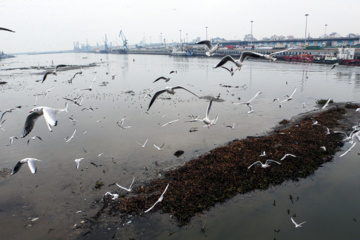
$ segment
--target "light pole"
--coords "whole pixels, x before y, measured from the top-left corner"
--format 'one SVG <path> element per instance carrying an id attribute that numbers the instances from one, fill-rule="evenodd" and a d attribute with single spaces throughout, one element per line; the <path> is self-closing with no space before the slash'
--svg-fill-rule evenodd
<path id="1" fill-rule="evenodd" d="M 180 32 L 180 46 L 181 44 L 181 30 L 179 30 Z"/>
<path id="2" fill-rule="evenodd" d="M 253 35 L 252 30 L 253 24 L 253 20 L 251 20 L 251 46 L 252 44 Z"/>
<path id="3" fill-rule="evenodd" d="M 162 46 L 162 33 L 160 33 L 160 43 Z"/>
<path id="4" fill-rule="evenodd" d="M 188 43 L 188 33 L 186 33 L 186 43 Z"/>
<path id="5" fill-rule="evenodd" d="M 326 37 L 327 24 L 325 24 L 325 36 L 323 37 Z"/>
<path id="6" fill-rule="evenodd" d="M 310 14 L 305 14 L 306 19 L 305 30 L 305 47 L 306 49 L 306 45 L 307 31 L 307 18 L 309 15 Z"/>
<path id="7" fill-rule="evenodd" d="M 207 35 L 207 31 L 208 27 L 206 25 L 206 41 L 208 39 Z"/>

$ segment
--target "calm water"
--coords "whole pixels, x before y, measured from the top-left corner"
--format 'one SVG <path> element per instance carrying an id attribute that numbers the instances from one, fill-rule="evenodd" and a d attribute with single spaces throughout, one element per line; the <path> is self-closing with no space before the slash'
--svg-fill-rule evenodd
<path id="1" fill-rule="evenodd" d="M 21 109 L 5 114 L 4 131 L 0 131 L 1 168 L 12 169 L 18 160 L 31 156 L 43 160 L 37 164 L 38 172 L 32 176 L 26 165 L 14 176 L 0 180 L 0 235 L 2 239 L 73 239 L 81 237 L 81 229 L 74 229 L 74 225 L 91 216 L 98 210 L 91 207 L 108 191 L 122 193 L 113 183 L 129 185 L 135 175 L 135 187 L 158 176 L 161 170 L 175 167 L 196 156 L 236 138 L 240 139 L 250 135 L 262 135 L 282 120 L 316 108 L 315 100 L 331 98 L 338 102 L 351 101 L 360 103 L 360 68 L 339 66 L 333 70 L 327 65 L 247 61 L 241 71 L 232 76 L 223 69 L 212 69 L 219 59 L 207 58 L 187 58 L 162 56 L 79 54 L 57 54 L 53 55 L 24 55 L 1 61 L 0 79 L 9 83 L 1 87 L 1 111 L 21 105 Z M 112 224 L 104 232 L 98 229 L 85 237 L 110 239 L 116 233 L 116 238 L 157 239 L 319 239 L 357 239 L 360 234 L 360 211 L 358 204 L 360 198 L 359 155 L 359 143 L 352 152 L 325 165 L 312 176 L 297 182 L 288 182 L 265 191 L 240 195 L 195 217 L 187 227 L 177 228 L 176 221 L 166 214 L 154 213 L 135 220 L 130 225 Z M 69 102 L 69 113 L 59 113 L 57 126 L 49 133 L 42 117 L 37 121 L 33 130 L 26 138 L 16 140 L 9 146 L 9 136 L 20 136 L 28 112 L 36 105 L 63 109 L 67 98 L 75 98 L 83 94 L 84 99 L 81 108 Z M 203 119 L 208 103 L 205 99 L 198 99 L 186 91 L 178 91 L 170 99 L 157 99 L 147 114 L 142 114 L 147 108 L 150 98 L 145 97 L 146 93 L 153 94 L 167 86 L 184 86 L 200 96 L 219 96 L 224 102 L 214 102 L 210 112 L 210 118 L 220 117 L 217 124 L 209 129 L 199 122 L 186 122 L 191 114 Z M 35 82 L 42 79 L 43 70 L 26 70 L 18 68 L 34 66 L 51 66 L 52 61 L 56 64 L 69 64 L 84 65 L 96 62 L 99 66 L 82 69 L 83 74 L 76 77 L 71 85 L 67 82 L 78 70 L 60 71 L 57 76 L 50 75 L 44 83 Z M 263 92 L 252 103 L 255 112 L 249 114 L 247 105 L 234 105 L 233 102 L 246 102 L 259 91 Z M 273 100 L 291 94 L 295 87 L 297 90 L 292 101 L 284 103 L 281 109 Z M 163 81 L 152 83 L 159 76 L 167 76 L 171 70 L 178 70 L 167 84 Z M 289 217 L 294 214 L 297 222 L 307 221 L 302 228 L 295 229 Z M 126 116 L 125 126 L 132 126 L 123 130 L 115 124 Z M 36 135 L 41 136 L 43 141 L 36 140 L 26 144 L 28 138 Z M 105 184 L 100 190 L 93 190 L 98 179 Z M 186 153 L 178 159 L 172 154 L 179 149 Z M 65 139 L 73 133 L 77 129 L 74 139 L 66 144 Z M 165 143 L 163 151 L 158 151 L 152 144 L 160 145 Z M 75 158 L 84 158 L 76 170 Z M 46 98 L 42 95 L 34 97 L 53 87 Z M 180 120 L 164 127 L 160 125 L 176 119 Z M 95 77 L 91 92 L 82 90 L 90 86 Z M 148 143 L 143 149 L 137 142 L 143 143 L 148 138 Z M 95 111 L 81 110 L 91 106 Z M 221 84 L 240 87 L 225 88 Z M 193 127 L 197 128 L 197 132 L 188 132 Z M 204 224 L 206 229 L 204 233 L 200 231 Z M 235 129 L 226 128 L 234 123 Z M 108 82 L 106 86 L 99 86 L 103 82 Z M 294 202 L 288 197 L 292 194 Z M 30 220 L 39 217 L 37 221 Z"/>

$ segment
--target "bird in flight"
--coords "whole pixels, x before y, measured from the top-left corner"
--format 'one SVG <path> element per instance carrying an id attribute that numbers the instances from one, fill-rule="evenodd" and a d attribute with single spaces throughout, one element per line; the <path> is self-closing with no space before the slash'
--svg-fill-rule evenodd
<path id="1" fill-rule="evenodd" d="M 205 54 L 210 57 L 211 56 L 213 56 L 215 52 L 219 47 L 219 43 L 217 43 L 214 47 L 211 42 L 212 41 L 207 40 L 202 40 L 204 41 L 200 41 L 195 44 L 205 44 L 207 46 L 208 50 Z"/>

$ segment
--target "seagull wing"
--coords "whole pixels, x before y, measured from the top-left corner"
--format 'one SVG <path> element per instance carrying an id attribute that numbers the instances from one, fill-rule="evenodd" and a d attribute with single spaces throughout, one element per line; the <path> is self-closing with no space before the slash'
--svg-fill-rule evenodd
<path id="1" fill-rule="evenodd" d="M 296 227 L 298 225 L 292 217 L 291 216 L 291 220 Z"/>
<path id="2" fill-rule="evenodd" d="M 231 74 L 232 72 L 232 71 L 226 67 L 222 66 L 220 67 L 230 72 Z"/>
<path id="3" fill-rule="evenodd" d="M 127 191 L 131 191 L 131 190 L 122 186 L 117 183 L 116 184 L 118 187 Z"/>
<path id="4" fill-rule="evenodd" d="M 209 118 L 209 114 L 212 104 L 213 99 L 211 99 L 208 106 L 206 113 L 206 118 Z"/>
<path id="5" fill-rule="evenodd" d="M 297 89 L 296 86 L 292 93 L 289 97 L 290 98 L 292 98 L 295 93 Z"/>
<path id="6" fill-rule="evenodd" d="M 47 107 L 43 109 L 43 113 L 45 121 L 46 121 L 47 127 L 48 127 L 51 132 L 52 130 L 51 126 L 56 126 L 57 124 L 57 113 L 55 109 L 49 108 L 47 108 Z"/>
<path id="7" fill-rule="evenodd" d="M 22 160 L 18 161 L 14 167 L 12 172 L 11 175 L 13 175 L 19 171 L 23 163 L 20 161 Z"/>
<path id="8" fill-rule="evenodd" d="M 28 158 L 27 161 L 28 166 L 32 174 L 35 174 L 37 170 L 36 164 L 36 160 L 37 162 L 38 160 L 34 158 Z"/>
<path id="9" fill-rule="evenodd" d="M 172 88 L 173 89 L 182 89 L 187 91 L 191 93 L 197 97 L 200 98 L 199 96 L 189 90 L 185 88 L 180 86 L 177 86 Z"/>
<path id="10" fill-rule="evenodd" d="M 55 72 L 46 72 L 44 75 L 41 83 L 43 83 L 46 79 L 49 74 L 57 75 L 56 74 Z"/>
<path id="11" fill-rule="evenodd" d="M 271 163 L 272 162 L 277 164 L 280 165 L 280 163 L 276 161 L 269 159 L 265 161 L 267 162 L 265 163 Z"/>
<path id="12" fill-rule="evenodd" d="M 284 50 L 271 53 L 271 54 L 268 55 L 273 56 L 280 53 L 286 52 L 290 50 L 292 50 L 292 48 L 291 48 Z"/>
<path id="13" fill-rule="evenodd" d="M 7 31 L 15 33 L 15 31 L 5 28 L 0 27 L 0 30 Z"/>
<path id="14" fill-rule="evenodd" d="M 158 96 L 163 93 L 167 91 L 166 90 L 162 90 L 157 92 L 156 92 L 152 98 L 148 107 L 147 111 L 149 111 L 150 108 Z"/>
<path id="15" fill-rule="evenodd" d="M 23 132 L 23 135 L 21 137 L 23 138 L 29 134 L 32 130 L 34 126 L 36 121 L 42 114 L 43 113 L 36 112 L 32 112 L 32 113 L 28 115 L 25 121 Z"/>
<path id="16" fill-rule="evenodd" d="M 252 98 L 247 102 L 249 103 L 257 97 L 261 92 L 262 91 L 258 91 L 253 98 Z"/>
<path id="17" fill-rule="evenodd" d="M 242 62 L 248 57 L 259 58 L 264 58 L 264 55 L 259 53 L 247 51 L 244 51 L 241 55 L 239 61 Z"/>
<path id="18" fill-rule="evenodd" d="M 236 63 L 234 59 L 229 55 L 228 55 L 224 57 L 212 68 L 216 68 L 220 67 L 226 63 L 226 62 L 230 61 L 234 63 Z"/>
<path id="19" fill-rule="evenodd" d="M 135 178 L 134 176 L 131 184 L 130 183 L 129 189 L 131 190 L 133 184 L 135 180 Z"/>
<path id="20" fill-rule="evenodd" d="M 249 170 L 252 166 L 253 166 L 261 164 L 261 162 L 259 161 L 257 161 L 255 162 L 248 167 Z"/>
<path id="21" fill-rule="evenodd" d="M 195 44 L 204 44 L 210 49 L 212 49 L 212 45 L 210 41 L 208 40 L 202 40 L 204 41 L 200 41 Z"/>
<path id="22" fill-rule="evenodd" d="M 146 213 L 153 209 L 158 202 L 157 200 L 151 207 L 144 212 L 145 213 Z"/>
<path id="23" fill-rule="evenodd" d="M 171 71 L 170 71 L 169 75 L 175 73 L 176 73 L 178 72 L 173 70 Z"/>
<path id="24" fill-rule="evenodd" d="M 163 76 L 162 76 L 160 77 L 155 80 L 154 80 L 153 84 L 154 83 L 158 81 L 164 79 L 162 80 L 166 80 L 168 79 Z"/>
<path id="25" fill-rule="evenodd" d="M 65 67 L 69 66 L 68 65 L 62 64 L 58 65 L 55 67 L 55 72 L 56 72 L 58 68 Z"/>

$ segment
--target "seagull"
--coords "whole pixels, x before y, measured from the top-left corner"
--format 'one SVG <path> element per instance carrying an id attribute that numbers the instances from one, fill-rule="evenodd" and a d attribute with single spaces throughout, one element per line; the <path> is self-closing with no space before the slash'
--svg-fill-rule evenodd
<path id="1" fill-rule="evenodd" d="M 134 176 L 132 182 L 129 187 L 130 188 L 126 188 L 122 186 L 117 183 L 116 184 L 118 187 L 127 191 L 130 192 L 132 191 L 132 186 L 134 182 L 135 178 Z"/>
<path id="2" fill-rule="evenodd" d="M 326 151 L 326 147 L 324 146 L 319 147 L 324 151 Z"/>
<path id="3" fill-rule="evenodd" d="M 331 100 L 330 97 L 321 109 L 322 110 L 326 108 Z"/>
<path id="4" fill-rule="evenodd" d="M 292 217 L 291 216 L 291 221 L 294 223 L 295 227 L 295 228 L 302 227 L 302 223 L 303 224 L 307 222 L 305 221 L 299 224 L 296 223 Z"/>
<path id="5" fill-rule="evenodd" d="M 167 87 L 163 90 L 161 90 L 155 93 L 152 98 L 148 107 L 147 111 L 149 111 L 150 108 L 158 96 L 163 93 L 166 92 L 173 95 L 174 93 L 175 95 L 175 89 L 182 89 L 187 91 L 191 93 L 197 97 L 199 98 L 199 96 L 198 96 L 194 93 L 185 88 L 180 86 L 175 86 L 177 87 Z"/>
<path id="6" fill-rule="evenodd" d="M 285 154 L 280 160 L 282 161 L 283 160 L 287 157 L 289 156 L 293 157 L 297 157 L 295 155 L 291 154 Z"/>
<path id="7" fill-rule="evenodd" d="M 76 129 L 74 129 L 74 131 L 71 137 L 63 139 L 66 141 L 64 142 L 69 142 L 70 141 L 74 138 L 76 131 Z"/>
<path id="8" fill-rule="evenodd" d="M 271 61 L 275 61 L 277 59 L 271 56 L 276 54 L 274 53 L 273 53 L 269 55 L 257 53 L 255 52 L 245 51 L 243 52 L 242 52 L 239 59 L 237 60 L 235 60 L 232 56 L 228 55 L 222 58 L 214 67 L 215 68 L 221 67 L 223 65 L 229 61 L 233 62 L 237 67 L 239 71 L 241 68 L 243 64 L 243 62 L 247 57 L 260 58 L 266 59 Z M 278 53 L 280 52 L 275 52 Z"/>
<path id="9" fill-rule="evenodd" d="M 311 119 L 313 123 L 312 125 L 318 125 L 319 124 L 318 121 L 312 118 Z"/>
<path id="10" fill-rule="evenodd" d="M 34 158 L 24 158 L 16 163 L 15 167 L 14 167 L 12 172 L 11 175 L 13 175 L 19 171 L 21 167 L 24 163 L 27 163 L 30 170 L 32 174 L 35 174 L 37 170 L 36 163 L 36 161 L 42 161 Z"/>
<path id="11" fill-rule="evenodd" d="M 63 98 L 63 99 L 73 102 L 75 105 L 82 106 L 83 96 L 83 94 L 78 97 L 73 99 L 67 98 Z"/>
<path id="12" fill-rule="evenodd" d="M 287 98 L 279 102 L 280 103 L 286 102 L 287 101 L 291 101 L 293 99 L 293 95 L 294 95 L 297 89 L 296 87 L 295 87 L 291 95 L 289 96 L 290 95 L 286 95 Z"/>
<path id="13" fill-rule="evenodd" d="M 125 122 L 126 118 L 124 118 L 120 120 L 120 124 L 119 122 L 115 123 L 122 129 L 132 128 L 130 127 L 132 126 L 123 126 L 124 122 Z"/>
<path id="14" fill-rule="evenodd" d="M 234 128 L 235 130 L 235 123 L 231 124 L 233 125 L 229 125 L 225 126 L 228 127 L 233 130 Z"/>
<path id="15" fill-rule="evenodd" d="M 280 163 L 276 161 L 269 159 L 267 159 L 265 163 L 266 164 L 264 164 L 259 161 L 257 161 L 250 165 L 248 168 L 249 169 L 253 166 L 257 165 L 261 165 L 262 168 L 266 168 L 270 166 L 269 164 L 272 163 L 272 162 L 277 164 L 280 165 Z"/>
<path id="16" fill-rule="evenodd" d="M 154 208 L 157 203 L 162 202 L 163 198 L 164 195 L 168 188 L 169 184 L 168 183 L 164 191 L 159 198 L 153 205 L 154 206 L 152 206 L 143 213 L 145 213 L 149 212 L 152 208 Z"/>
<path id="17" fill-rule="evenodd" d="M 42 141 L 43 141 L 41 137 L 37 136 L 34 136 L 30 138 L 27 140 L 27 146 L 29 144 L 30 140 L 35 140 L 37 138 Z"/>
<path id="18" fill-rule="evenodd" d="M 359 129 L 357 129 L 353 130 L 348 136 L 345 132 L 339 131 L 334 131 L 335 134 L 342 134 L 346 137 L 342 140 L 345 141 L 352 141 L 353 137 L 355 136 L 358 131 L 359 133 Z"/>
<path id="19" fill-rule="evenodd" d="M 266 152 L 264 151 L 260 153 L 262 154 L 258 155 L 261 157 L 266 156 Z"/>
<path id="20" fill-rule="evenodd" d="M 9 136 L 10 144 L 11 145 L 12 145 L 14 141 L 14 139 L 19 139 L 15 136 L 11 136 L 10 138 Z"/>
<path id="21" fill-rule="evenodd" d="M 164 127 L 165 126 L 173 123 L 179 121 L 179 119 L 175 119 L 177 120 L 173 120 L 162 125 L 161 127 Z"/>
<path id="22" fill-rule="evenodd" d="M 7 31 L 15 33 L 15 31 L 11 30 L 6 28 L 0 27 L 0 30 L 5 31 Z"/>
<path id="23" fill-rule="evenodd" d="M 165 80 L 165 82 L 168 82 L 170 80 L 170 74 L 177 73 L 177 71 L 170 71 L 169 76 L 169 77 L 166 77 L 162 76 L 158 78 L 156 80 L 155 79 L 153 83 L 154 83 L 160 80 Z"/>
<path id="24" fill-rule="evenodd" d="M 81 74 L 82 74 L 82 71 L 78 71 L 80 72 L 76 72 L 73 76 L 73 77 L 68 80 L 69 81 L 67 82 L 72 84 L 72 82 L 76 75 Z"/>
<path id="25" fill-rule="evenodd" d="M 119 194 L 113 194 L 110 192 L 106 192 L 104 195 L 104 197 L 108 195 L 111 195 L 112 196 L 112 200 L 114 200 L 118 198 L 119 196 Z"/>
<path id="26" fill-rule="evenodd" d="M 148 141 L 148 137 L 145 142 L 143 143 L 145 144 L 141 144 L 141 143 L 137 141 L 138 144 L 142 146 L 140 147 L 143 147 L 143 149 Z"/>
<path id="27" fill-rule="evenodd" d="M 91 83 L 91 84 L 89 88 L 82 89 L 79 91 L 84 90 L 92 91 L 92 86 L 96 79 L 96 75 Z"/>
<path id="28" fill-rule="evenodd" d="M 208 128 L 213 125 L 215 125 L 218 119 L 218 116 L 216 116 L 216 118 L 212 120 L 209 119 L 209 115 L 212 104 L 213 99 L 212 97 L 208 105 L 206 112 L 206 114 L 205 118 L 202 119 L 198 119 L 198 116 L 195 117 L 192 115 L 189 117 L 193 118 L 189 121 L 187 122 L 192 122 L 199 121 L 204 122 L 206 125 L 203 127 L 207 126 Z"/>
<path id="29" fill-rule="evenodd" d="M 80 165 L 80 161 L 84 159 L 85 158 L 77 158 L 79 159 L 75 159 L 74 161 L 76 164 L 76 168 L 78 169 Z"/>
<path id="30" fill-rule="evenodd" d="M 360 108 L 358 108 L 354 111 L 356 112 L 360 112 Z"/>
<path id="31" fill-rule="evenodd" d="M 44 74 L 41 84 L 42 83 L 46 80 L 46 79 L 49 74 L 51 74 L 57 76 L 57 73 L 53 71 L 49 71 Z"/>
<path id="32" fill-rule="evenodd" d="M 55 68 L 54 72 L 56 73 L 58 69 L 59 68 L 63 67 L 67 67 L 69 65 L 62 64 L 58 64 L 60 65 L 56 65 Z"/>
<path id="33" fill-rule="evenodd" d="M 43 115 L 47 126 L 50 131 L 52 132 L 52 126 L 56 126 L 58 121 L 57 118 L 57 113 L 65 111 L 66 112 L 68 112 L 68 104 L 66 103 L 64 109 L 55 109 L 48 107 L 37 107 L 32 109 L 26 119 L 24 126 L 22 138 L 28 135 L 32 130 L 34 126 L 37 119 L 42 115 Z"/>
<path id="34" fill-rule="evenodd" d="M 251 98 L 248 102 L 238 103 L 232 103 L 236 105 L 243 104 L 244 104 L 248 106 L 250 110 L 249 109 L 248 113 L 252 113 L 253 111 L 253 109 L 251 105 L 250 106 L 251 101 L 253 101 L 261 92 L 262 91 L 258 91 L 253 98 Z"/>
<path id="35" fill-rule="evenodd" d="M 195 44 L 205 44 L 207 46 L 208 50 L 205 54 L 210 57 L 211 56 L 213 56 L 215 52 L 219 47 L 219 43 L 217 43 L 214 47 L 211 42 L 212 41 L 207 40 L 202 40 L 204 41 L 200 41 Z"/>
<path id="36" fill-rule="evenodd" d="M 164 145 L 164 142 L 160 147 L 155 144 L 154 145 L 155 148 L 160 151 L 160 149 L 161 151 Z"/>
<path id="37" fill-rule="evenodd" d="M 20 107 L 16 107 L 14 108 L 8 109 L 3 112 L 0 118 L 0 120 L 1 122 L 3 118 L 6 113 L 11 113 L 12 111 L 17 109 L 18 108 Z"/>
<path id="38" fill-rule="evenodd" d="M 5 118 L 4 120 L 0 122 L 0 129 L 4 131 L 6 130 L 2 127 L 2 125 L 6 120 Z"/>
<path id="39" fill-rule="evenodd" d="M 331 70 L 335 68 L 335 67 L 339 65 L 339 62 L 336 63 L 331 66 Z"/>

